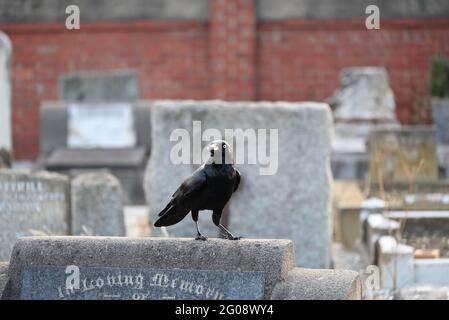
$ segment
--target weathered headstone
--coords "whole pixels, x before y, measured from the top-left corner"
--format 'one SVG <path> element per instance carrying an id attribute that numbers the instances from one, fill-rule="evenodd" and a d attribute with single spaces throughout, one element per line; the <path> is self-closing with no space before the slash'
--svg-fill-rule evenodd
<path id="1" fill-rule="evenodd" d="M 294 268 L 293 243 L 289 240 L 249 240 L 233 241 L 218 239 L 206 241 L 196 241 L 192 239 L 172 238 L 148 238 L 142 239 L 95 237 L 29 237 L 16 242 L 9 268 L 9 278 L 1 299 L 135 299 L 139 300 L 174 299 L 293 299 L 298 297 L 324 299 L 360 299 L 360 279 L 356 272 L 341 270 L 311 270 Z"/>
<path id="2" fill-rule="evenodd" d="M 410 184 L 425 182 L 436 182 L 438 179 L 438 164 L 436 152 L 435 129 L 433 128 L 418 126 L 405 126 L 398 129 L 380 130 L 376 130 L 371 133 L 369 139 L 370 171 L 370 182 L 375 184 L 380 183 L 387 185 L 397 183 Z"/>
<path id="3" fill-rule="evenodd" d="M 395 121 L 395 103 L 393 93 L 389 86 L 388 76 L 387 72 L 384 68 L 374 67 L 350 67 L 342 70 L 340 77 L 341 88 L 334 96 L 336 109 L 334 115 L 336 121 L 357 119 L 362 120 Z"/>
<path id="4" fill-rule="evenodd" d="M 389 86 L 388 74 L 384 68 L 374 67 L 352 67 L 343 69 L 340 74 L 340 88 L 329 101 L 334 108 L 335 132 L 335 138 L 333 142 L 332 169 L 336 179 L 363 179 L 366 171 L 368 161 L 366 144 L 369 133 L 377 128 L 389 128 L 398 126 L 395 114 L 395 104 L 393 92 Z"/>
<path id="5" fill-rule="evenodd" d="M 105 172 L 93 172 L 81 174 L 74 178 L 71 183 L 71 201 L 72 233 L 74 235 L 88 234 L 89 235 L 112 236 L 125 236 L 123 205 L 123 196 L 120 183 L 113 175 Z"/>
<path id="6" fill-rule="evenodd" d="M 330 188 L 331 178 L 329 162 L 332 126 L 331 114 L 328 105 L 317 103 L 268 103 L 205 101 L 159 101 L 152 104 L 152 153 L 146 171 L 144 184 L 152 221 L 156 221 L 157 214 L 165 205 L 180 183 L 201 164 L 173 164 L 170 159 L 171 151 L 176 143 L 170 141 L 171 134 L 177 130 L 185 130 L 190 137 L 194 158 L 201 150 L 195 150 L 193 144 L 200 143 L 207 129 L 217 129 L 225 137 L 226 129 L 237 129 L 248 130 L 243 146 L 245 158 L 245 164 L 235 164 L 242 176 L 241 186 L 231 199 L 229 205 L 230 213 L 228 224 L 231 231 L 239 236 L 257 238 L 288 238 L 294 241 L 296 249 L 296 262 L 298 266 L 319 268 L 329 267 L 331 260 L 331 244 Z M 169 235 L 190 237 L 195 236 L 195 225 L 188 215 L 182 222 L 168 228 Z M 218 231 L 212 222 L 210 212 L 200 213 L 200 225 L 206 236 L 216 236 Z M 267 163 L 262 164 L 260 154 L 264 152 L 264 145 L 271 154 L 271 168 L 277 169 L 270 175 L 261 175 L 261 170 L 268 167 Z M 265 131 L 267 136 L 262 136 L 255 141 L 248 142 L 252 132 L 257 136 Z M 193 121 L 201 121 L 201 130 L 193 129 Z M 259 155 L 247 151 L 258 145 Z M 234 148 L 235 158 L 243 155 L 237 151 L 237 141 Z M 205 137 L 201 147 L 209 143 L 212 137 Z M 153 234 L 159 235 L 161 230 L 155 229 Z"/>
<path id="7" fill-rule="evenodd" d="M 69 234 L 69 212 L 70 208 L 69 191 L 69 181 L 67 177 L 62 175 L 45 172 L 32 173 L 13 171 L 5 169 L 0 171 L 0 260 L 9 260 L 10 255 L 14 244 L 18 239 L 24 236 L 40 234 L 63 235 Z"/>
<path id="8" fill-rule="evenodd" d="M 12 46 L 8 36 L 4 33 L 0 31 L 0 150 L 6 154 L 4 155 L 0 155 L 0 168 L 8 166 L 4 163 L 8 155 L 5 153 L 10 153 L 12 149 L 11 128 L 11 95 L 10 72 L 10 59 L 12 51 Z"/>

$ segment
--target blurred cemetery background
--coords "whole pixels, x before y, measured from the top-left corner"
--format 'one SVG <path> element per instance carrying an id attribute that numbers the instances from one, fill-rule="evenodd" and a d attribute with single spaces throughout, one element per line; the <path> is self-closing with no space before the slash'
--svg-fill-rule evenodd
<path id="1" fill-rule="evenodd" d="M 185 223 L 167 230 L 151 230 L 151 220 L 177 186 L 196 166 L 171 166 L 168 162 L 171 129 L 180 128 L 191 130 L 192 120 L 201 120 L 211 128 L 279 128 L 279 173 L 271 177 L 259 176 L 254 165 L 237 167 L 243 174 L 242 185 L 227 210 L 225 223 L 244 237 L 293 239 L 298 267 L 352 269 L 369 278 L 368 266 L 377 265 L 380 271 L 380 287 L 364 287 L 365 299 L 449 298 L 449 1 L 443 0 L 153 0 L 102 1 L 74 0 L 0 0 L 0 168 L 0 261 L 8 261 L 15 240 L 26 235 L 109 235 L 138 237 L 159 236 L 193 236 L 194 225 L 188 216 Z M 72 3 L 80 7 L 81 29 L 65 29 L 66 7 Z M 365 27 L 366 7 L 374 4 L 380 8 L 380 30 L 369 30 Z M 209 236 L 217 236 L 208 215 L 199 215 Z"/>

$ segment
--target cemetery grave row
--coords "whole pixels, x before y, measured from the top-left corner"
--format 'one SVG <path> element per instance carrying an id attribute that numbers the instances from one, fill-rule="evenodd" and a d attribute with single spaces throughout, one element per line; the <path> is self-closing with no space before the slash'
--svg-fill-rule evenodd
<path id="1" fill-rule="evenodd" d="M 33 235 L 100 235 L 121 236 L 125 235 L 121 186 L 116 178 L 106 172 L 82 174 L 72 179 L 60 174 L 42 171 L 33 173 L 6 169 L 0 169 L 0 261 L 8 261 L 14 244 L 20 238 Z"/>

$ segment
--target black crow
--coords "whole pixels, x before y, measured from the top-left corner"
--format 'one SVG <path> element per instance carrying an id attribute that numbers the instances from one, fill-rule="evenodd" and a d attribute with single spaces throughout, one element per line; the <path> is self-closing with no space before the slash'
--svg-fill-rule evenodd
<path id="1" fill-rule="evenodd" d="M 196 225 L 197 233 L 196 240 L 206 240 L 207 238 L 201 234 L 198 224 L 198 215 L 200 210 L 213 210 L 212 221 L 219 228 L 221 233 L 231 240 L 239 240 L 240 238 L 232 235 L 220 222 L 222 211 L 224 207 L 238 187 L 240 182 L 240 173 L 233 166 L 233 161 L 231 148 L 227 142 L 222 140 L 217 140 L 210 143 L 206 148 L 210 153 L 210 158 L 189 177 L 185 180 L 172 196 L 171 200 L 159 214 L 160 218 L 153 224 L 157 227 L 168 226 L 173 225 L 181 221 L 190 211 Z"/>

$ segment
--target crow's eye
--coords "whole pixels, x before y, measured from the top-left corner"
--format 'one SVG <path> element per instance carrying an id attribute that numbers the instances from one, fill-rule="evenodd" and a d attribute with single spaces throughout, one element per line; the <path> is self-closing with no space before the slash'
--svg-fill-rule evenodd
<path id="1" fill-rule="evenodd" d="M 226 145 L 224 143 L 222 147 L 224 149 L 226 149 Z"/>

